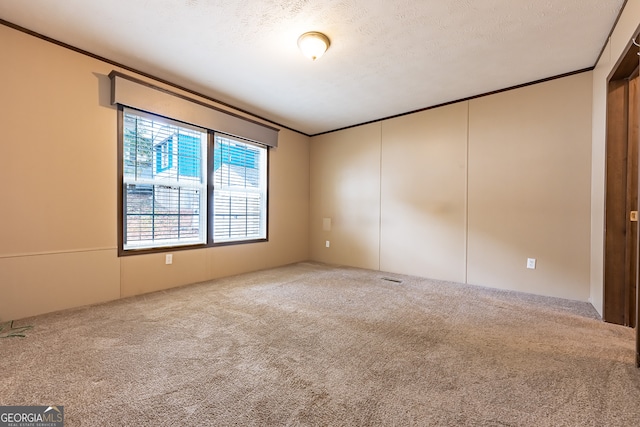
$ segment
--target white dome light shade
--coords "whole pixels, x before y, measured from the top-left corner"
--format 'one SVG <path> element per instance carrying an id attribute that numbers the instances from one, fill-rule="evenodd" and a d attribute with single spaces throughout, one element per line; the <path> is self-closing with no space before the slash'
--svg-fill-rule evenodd
<path id="1" fill-rule="evenodd" d="M 312 60 L 315 60 L 323 55 L 330 45 L 330 42 L 327 36 L 319 32 L 308 32 L 301 35 L 298 40 L 298 46 L 304 55 Z"/>

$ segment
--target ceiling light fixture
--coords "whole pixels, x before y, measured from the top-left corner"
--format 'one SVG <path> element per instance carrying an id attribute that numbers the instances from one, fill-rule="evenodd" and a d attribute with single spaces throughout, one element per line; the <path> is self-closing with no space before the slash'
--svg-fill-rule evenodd
<path id="1" fill-rule="evenodd" d="M 306 32 L 299 37 L 297 42 L 300 49 L 304 55 L 312 60 L 315 60 L 322 56 L 330 46 L 330 40 L 325 34 L 313 31 L 311 32 Z"/>

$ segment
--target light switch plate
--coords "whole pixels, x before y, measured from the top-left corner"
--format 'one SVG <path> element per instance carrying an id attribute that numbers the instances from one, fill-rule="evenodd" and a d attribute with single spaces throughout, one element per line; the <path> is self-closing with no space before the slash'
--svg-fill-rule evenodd
<path id="1" fill-rule="evenodd" d="M 527 268 L 530 269 L 535 269 L 536 267 L 536 259 L 532 258 L 528 258 L 527 261 Z"/>

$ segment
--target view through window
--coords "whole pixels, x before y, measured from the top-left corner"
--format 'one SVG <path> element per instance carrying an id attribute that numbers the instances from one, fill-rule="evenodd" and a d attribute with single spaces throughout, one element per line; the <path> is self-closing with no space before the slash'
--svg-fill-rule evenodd
<path id="1" fill-rule="evenodd" d="M 123 250 L 129 250 L 251 241 L 266 239 L 267 205 L 267 150 L 264 146 L 132 109 L 124 109 L 122 116 L 122 178 L 123 182 L 122 201 L 123 216 L 122 223 Z M 208 155 L 213 155 L 212 167 L 208 169 Z"/>

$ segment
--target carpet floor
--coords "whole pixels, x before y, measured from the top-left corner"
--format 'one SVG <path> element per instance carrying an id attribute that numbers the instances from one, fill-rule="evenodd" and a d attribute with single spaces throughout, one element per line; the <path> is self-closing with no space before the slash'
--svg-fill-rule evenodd
<path id="1" fill-rule="evenodd" d="M 383 279 L 389 275 L 375 271 L 303 263 L 21 320 L 17 325 L 33 324 L 26 338 L 0 339 L 0 405 L 64 405 L 65 426 L 226 426 L 231 425 L 280 426 L 634 426 L 640 425 L 640 371 L 634 367 L 634 330 L 602 322 L 590 304 L 392 274 L 400 283 Z"/>

